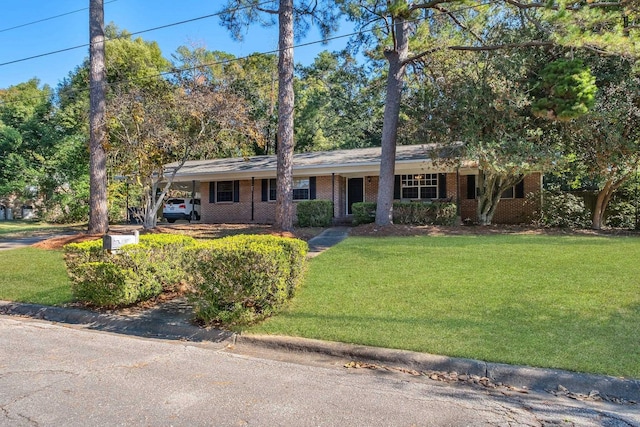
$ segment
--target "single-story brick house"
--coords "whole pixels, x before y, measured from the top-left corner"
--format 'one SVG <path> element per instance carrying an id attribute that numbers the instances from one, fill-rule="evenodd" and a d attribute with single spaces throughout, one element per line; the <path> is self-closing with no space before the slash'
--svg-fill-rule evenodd
<path id="1" fill-rule="evenodd" d="M 189 161 L 177 172 L 174 182 L 193 189 L 201 198 L 201 221 L 205 223 L 273 223 L 275 219 L 276 181 L 276 155 L 194 161 Z M 349 220 L 352 204 L 358 202 L 375 202 L 377 197 L 381 147 L 294 154 L 293 163 L 293 190 L 294 206 L 296 201 L 318 199 L 333 201 L 334 215 L 337 221 Z M 459 204 L 461 219 L 475 220 L 478 167 L 474 162 L 466 161 L 459 165 L 444 161 L 446 155 L 440 155 L 441 161 L 434 161 L 432 153 L 435 147 L 427 145 L 397 146 L 395 173 L 395 199 L 402 201 L 424 201 L 440 199 L 450 200 Z M 541 173 L 533 173 L 525 177 L 522 182 L 505 192 L 494 217 L 494 223 L 521 223 L 531 216 L 534 209 L 533 205 L 525 202 L 525 194 L 539 191 L 541 187 Z"/>

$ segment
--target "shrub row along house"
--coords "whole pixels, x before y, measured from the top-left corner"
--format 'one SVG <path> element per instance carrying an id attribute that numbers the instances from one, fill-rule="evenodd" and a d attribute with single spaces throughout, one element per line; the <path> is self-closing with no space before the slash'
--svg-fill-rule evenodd
<path id="1" fill-rule="evenodd" d="M 201 221 L 205 223 L 273 223 L 275 219 L 276 185 L 276 155 L 194 161 L 188 161 L 176 174 L 174 182 L 184 184 L 201 197 Z M 312 200 L 328 200 L 333 202 L 334 218 L 336 222 L 348 221 L 351 217 L 353 204 L 359 202 L 375 202 L 377 198 L 381 148 L 367 148 L 294 154 L 293 163 L 293 201 Z M 461 220 L 475 220 L 477 203 L 476 199 L 479 168 L 476 163 L 468 160 L 457 161 L 451 156 L 452 150 L 442 151 L 435 157 L 433 153 L 436 147 L 429 145 L 397 146 L 394 198 L 399 201 L 422 201 L 445 200 L 457 203 Z M 525 194 L 539 192 L 541 185 L 541 173 L 534 173 L 524 177 L 519 184 L 504 192 L 494 218 L 495 223 L 521 223 L 529 220 L 536 206 L 525 200 Z"/>

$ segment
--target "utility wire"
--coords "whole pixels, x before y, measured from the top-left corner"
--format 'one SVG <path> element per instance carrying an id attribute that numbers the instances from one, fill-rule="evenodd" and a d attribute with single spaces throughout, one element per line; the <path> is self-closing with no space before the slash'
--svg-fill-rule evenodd
<path id="1" fill-rule="evenodd" d="M 115 40 L 158 30 L 172 27 L 218 16 L 227 13 L 234 12 L 253 7 L 254 5 L 245 6 L 234 9 L 230 9 L 219 12 L 198 17 L 173 23 L 139 31 L 131 33 L 128 33 L 118 37 L 110 39 L 105 39 L 105 41 Z M 58 50 L 18 59 L 2 63 L 0 63 L 0 67 L 12 64 L 26 61 L 52 55 L 68 51 L 90 46 L 90 43 L 74 46 Z M 270 2 L 265 0 L 264 2 L 257 4 L 257 7 Z"/>
<path id="2" fill-rule="evenodd" d="M 145 80 L 173 75 L 179 73 L 210 67 L 221 65 L 226 65 L 235 62 L 243 61 L 255 56 L 280 53 L 281 49 L 275 49 L 270 51 L 265 51 L 244 56 L 207 63 L 197 65 L 190 67 L 168 71 L 144 77 Z M 372 32 L 387 27 L 387 25 L 376 26 L 369 29 L 357 31 L 350 33 L 295 45 L 291 47 L 292 49 L 324 43 L 335 40 L 354 36 Z M 129 79 L 109 83 L 105 83 L 105 87 L 115 87 L 116 85 L 134 83 L 143 79 Z M 475 9 L 482 6 L 487 6 L 495 3 L 495 0 L 491 0 L 474 6 L 469 6 L 457 9 L 453 12 L 458 12 L 470 9 Z M 74 88 L 70 91 L 72 96 L 80 93 L 89 91 L 89 87 L 83 88 Z M 411 23 L 416 23 L 429 18 L 424 17 L 408 21 Z M 0 104 L 9 104 L 14 103 L 11 101 L 4 101 L 0 99 Z M 38 99 L 40 96 L 29 98 L 30 99 Z M 152 29 L 142 31 L 142 32 L 151 31 Z M 139 34 L 140 32 L 131 34 Z M 241 8 L 234 10 L 241 10 Z"/>
<path id="3" fill-rule="evenodd" d="M 0 33 L 21 28 L 32 25 L 51 20 L 66 16 L 87 10 L 90 8 L 83 8 L 76 10 L 57 15 L 49 17 L 26 23 L 11 27 L 0 29 Z M 110 0 L 103 3 L 106 4 L 113 3 L 119 0 Z"/>

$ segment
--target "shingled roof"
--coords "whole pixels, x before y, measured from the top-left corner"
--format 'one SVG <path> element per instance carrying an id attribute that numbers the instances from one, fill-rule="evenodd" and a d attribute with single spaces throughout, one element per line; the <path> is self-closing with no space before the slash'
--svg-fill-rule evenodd
<path id="1" fill-rule="evenodd" d="M 299 153 L 293 155 L 293 174 L 300 176 L 331 175 L 332 173 L 344 175 L 357 174 L 378 175 L 381 153 L 380 147 L 354 149 Z M 275 177 L 277 168 L 277 155 L 264 155 L 244 158 L 230 158 L 194 161 L 187 161 L 177 173 L 174 182 L 180 182 L 196 180 L 201 181 L 225 179 L 267 178 Z M 433 170 L 435 166 L 433 162 L 437 159 L 450 159 L 461 149 L 461 143 L 447 148 L 424 144 L 418 145 L 396 146 L 396 170 L 410 169 Z M 177 164 L 166 165 L 169 168 Z M 441 164 L 438 169 L 443 170 Z"/>

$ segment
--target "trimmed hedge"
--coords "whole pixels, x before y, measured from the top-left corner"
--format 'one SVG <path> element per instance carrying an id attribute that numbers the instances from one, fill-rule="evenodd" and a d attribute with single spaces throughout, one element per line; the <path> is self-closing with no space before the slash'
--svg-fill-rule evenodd
<path id="1" fill-rule="evenodd" d="M 454 225 L 456 218 L 456 207 L 455 203 L 447 202 L 407 202 L 403 203 L 394 203 L 393 208 L 393 217 L 394 223 L 399 224 L 424 225 Z"/>
<path id="2" fill-rule="evenodd" d="M 456 218 L 456 207 L 455 203 L 447 202 L 395 202 L 393 205 L 393 221 L 397 224 L 426 225 L 454 225 Z M 375 222 L 376 207 L 376 203 L 368 202 L 361 202 L 352 204 L 353 224 L 356 225 Z"/>
<path id="3" fill-rule="evenodd" d="M 326 200 L 309 200 L 297 203 L 297 211 L 298 225 L 301 227 L 328 227 L 332 225 L 333 215 L 333 202 Z"/>
<path id="4" fill-rule="evenodd" d="M 192 298 L 197 318 L 207 324 L 247 324 L 266 317 L 274 313 L 293 295 L 301 280 L 306 261 L 307 243 L 299 240 L 272 236 L 238 235 L 201 243 L 187 250 L 189 269 L 194 273 Z"/>
<path id="5" fill-rule="evenodd" d="M 353 203 L 352 205 L 353 225 L 365 224 L 374 222 L 376 213 L 376 203 L 370 202 L 359 202 L 357 203 Z"/>
<path id="6" fill-rule="evenodd" d="M 72 293 L 77 300 L 103 307 L 119 307 L 150 299 L 165 291 L 174 291 L 186 278 L 186 272 L 183 267 L 183 255 L 184 248 L 195 245 L 195 240 L 189 236 L 165 234 L 141 235 L 139 244 L 125 245 L 115 254 L 103 250 L 101 240 L 66 245 L 64 249 L 66 266 L 71 282 Z"/>

